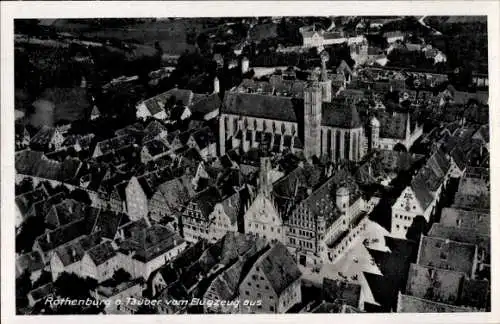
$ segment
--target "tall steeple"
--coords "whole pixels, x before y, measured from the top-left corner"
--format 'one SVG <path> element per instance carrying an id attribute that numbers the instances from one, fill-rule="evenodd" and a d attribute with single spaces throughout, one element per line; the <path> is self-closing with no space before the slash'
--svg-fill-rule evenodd
<path id="1" fill-rule="evenodd" d="M 304 153 L 306 158 L 310 158 L 314 156 L 320 157 L 320 132 L 322 116 L 322 89 L 320 83 L 316 80 L 312 79 L 304 90 Z"/>
<path id="2" fill-rule="evenodd" d="M 327 51 L 322 51 L 320 55 L 321 59 L 321 70 L 320 79 L 319 81 L 321 86 L 322 94 L 322 101 L 325 102 L 331 102 L 332 98 L 332 85 L 331 80 L 328 79 L 326 64 L 329 61 L 330 57 Z"/>
<path id="3" fill-rule="evenodd" d="M 272 186 L 272 182 L 270 172 L 272 168 L 270 158 L 268 157 L 261 157 L 260 160 L 259 184 L 259 193 L 263 194 L 266 198 L 271 198 Z"/>

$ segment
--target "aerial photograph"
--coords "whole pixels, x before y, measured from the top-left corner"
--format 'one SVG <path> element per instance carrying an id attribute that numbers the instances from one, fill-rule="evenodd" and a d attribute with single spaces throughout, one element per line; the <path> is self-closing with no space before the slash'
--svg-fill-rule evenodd
<path id="1" fill-rule="evenodd" d="M 256 17 L 164 18 L 14 19 L 15 199 L 15 303 L 16 315 L 154 314 L 417 313 L 491 312 L 490 138 L 487 16 L 262 16 Z"/>

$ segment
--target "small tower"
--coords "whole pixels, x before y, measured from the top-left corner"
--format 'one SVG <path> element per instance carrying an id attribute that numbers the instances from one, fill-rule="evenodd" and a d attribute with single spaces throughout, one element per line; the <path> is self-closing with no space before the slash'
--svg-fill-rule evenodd
<path id="1" fill-rule="evenodd" d="M 304 156 L 309 159 L 314 156 L 320 157 L 320 132 L 322 116 L 322 88 L 318 81 L 312 80 L 304 90 L 304 137 Z"/>
<path id="2" fill-rule="evenodd" d="M 243 57 L 241 61 L 241 73 L 244 74 L 248 72 L 250 67 L 250 63 L 248 58 L 247 57 Z"/>
<path id="3" fill-rule="evenodd" d="M 322 90 L 322 101 L 325 102 L 331 102 L 332 98 L 332 82 L 328 78 L 326 66 L 326 62 L 328 62 L 330 58 L 328 52 L 324 51 L 322 51 L 320 55 L 321 59 L 321 66 L 320 83 Z"/>
<path id="4" fill-rule="evenodd" d="M 265 198 L 271 198 L 272 186 L 271 176 L 270 173 L 272 168 L 270 158 L 268 157 L 261 157 L 260 160 L 259 184 L 259 193 L 263 194 Z"/>
<path id="5" fill-rule="evenodd" d="M 380 123 L 376 117 L 372 117 L 371 121 L 370 119 L 371 137 L 371 142 L 370 149 L 376 149 L 380 146 L 379 145 Z"/>
<path id="6" fill-rule="evenodd" d="M 336 204 L 339 209 L 341 212 L 342 216 L 347 215 L 348 215 L 349 203 L 349 191 L 346 187 L 342 186 L 336 192 Z"/>
<path id="7" fill-rule="evenodd" d="M 82 75 L 80 87 L 82 88 L 86 88 L 87 86 L 87 82 L 85 77 L 83 76 Z"/>
<path id="8" fill-rule="evenodd" d="M 220 93 L 220 83 L 218 78 L 216 77 L 215 77 L 213 82 L 214 92 L 212 93 L 216 94 Z"/>

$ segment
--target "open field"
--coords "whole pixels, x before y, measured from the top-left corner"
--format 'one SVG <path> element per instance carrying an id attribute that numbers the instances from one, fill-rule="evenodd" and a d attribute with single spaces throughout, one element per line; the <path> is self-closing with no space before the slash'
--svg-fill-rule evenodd
<path id="1" fill-rule="evenodd" d="M 144 51 L 146 55 L 151 52 L 156 41 L 160 43 L 165 53 L 172 54 L 180 54 L 187 50 L 194 50 L 194 44 L 188 44 L 187 35 L 192 34 L 198 34 L 206 29 L 202 22 L 192 21 L 194 20 L 179 19 L 150 21 L 146 21 L 136 24 L 127 24 L 120 26 L 112 27 L 108 27 L 104 29 L 96 29 L 83 22 L 71 20 L 57 19 L 52 25 L 57 31 L 76 33 L 88 38 L 109 39 L 120 40 L 142 45 L 137 48 L 138 51 Z"/>

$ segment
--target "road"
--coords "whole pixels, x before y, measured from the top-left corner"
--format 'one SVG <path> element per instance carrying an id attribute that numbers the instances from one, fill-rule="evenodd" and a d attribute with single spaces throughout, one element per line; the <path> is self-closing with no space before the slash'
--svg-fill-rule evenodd
<path id="1" fill-rule="evenodd" d="M 428 16 L 422 16 L 418 21 L 421 25 L 429 29 L 433 32 L 434 35 L 442 35 L 442 33 L 435 29 L 427 25 L 424 20 Z"/>

